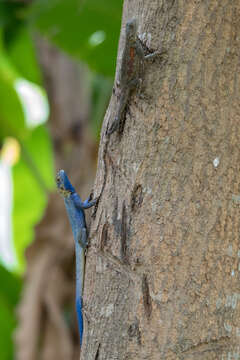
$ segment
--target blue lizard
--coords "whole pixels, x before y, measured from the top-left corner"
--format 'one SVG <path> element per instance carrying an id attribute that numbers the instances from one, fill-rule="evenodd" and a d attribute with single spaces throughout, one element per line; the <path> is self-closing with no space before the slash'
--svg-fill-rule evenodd
<path id="1" fill-rule="evenodd" d="M 68 216 L 72 229 L 74 239 L 75 243 L 76 267 L 76 308 L 78 320 L 78 324 L 80 336 L 80 345 L 82 344 L 83 330 L 82 301 L 83 289 L 84 276 L 85 258 L 85 249 L 87 245 L 87 231 L 84 210 L 89 208 L 96 203 L 96 199 L 91 201 L 91 196 L 83 202 L 68 179 L 67 175 L 64 170 L 60 170 L 57 174 L 56 179 L 57 186 L 60 193 L 63 197 Z"/>

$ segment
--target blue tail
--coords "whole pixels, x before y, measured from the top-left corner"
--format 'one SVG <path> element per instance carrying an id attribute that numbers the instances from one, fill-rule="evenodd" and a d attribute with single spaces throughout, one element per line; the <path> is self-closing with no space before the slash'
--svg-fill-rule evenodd
<path id="1" fill-rule="evenodd" d="M 78 325 L 80 338 L 80 346 L 82 345 L 83 329 L 83 324 L 82 307 L 82 297 L 78 297 L 77 299 L 76 297 L 76 308 L 78 321 Z"/>

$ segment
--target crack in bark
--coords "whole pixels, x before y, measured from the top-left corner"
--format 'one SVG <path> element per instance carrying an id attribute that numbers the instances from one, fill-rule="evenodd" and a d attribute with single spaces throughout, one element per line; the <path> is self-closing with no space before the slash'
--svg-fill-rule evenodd
<path id="1" fill-rule="evenodd" d="M 122 207 L 122 211 L 121 228 L 121 257 L 122 261 L 126 264 L 129 264 L 127 253 L 127 225 L 126 214 L 126 210 L 125 201 L 123 201 Z"/>
<path id="2" fill-rule="evenodd" d="M 138 345 L 142 345 L 141 336 L 141 332 L 139 328 L 139 320 L 136 318 L 134 322 L 129 326 L 128 330 L 128 334 L 130 339 L 136 337 L 137 339 L 137 341 Z"/>
<path id="3" fill-rule="evenodd" d="M 104 170 L 104 175 L 102 188 L 99 196 L 98 197 L 97 202 L 96 202 L 92 216 L 93 219 L 95 219 L 98 208 L 99 203 L 101 199 L 102 195 L 106 185 L 107 177 L 107 170 L 108 170 L 107 166 L 107 162 L 106 158 L 107 154 L 107 150 L 109 142 L 109 137 L 107 137 L 107 139 L 104 145 L 103 152 L 103 156 Z"/>
<path id="4" fill-rule="evenodd" d="M 185 350 L 180 351 L 179 353 L 183 354 L 183 356 L 195 355 L 207 352 L 215 351 L 220 350 L 223 348 L 225 348 L 228 343 L 230 339 L 230 338 L 226 336 L 215 340 L 206 341 L 199 344 L 193 345 L 187 349 Z"/>
<path id="5" fill-rule="evenodd" d="M 103 226 L 100 240 L 100 250 L 103 251 L 105 246 L 106 246 L 108 237 L 108 231 L 109 225 L 107 221 Z"/>
<path id="6" fill-rule="evenodd" d="M 150 318 L 152 311 L 152 304 L 151 297 L 149 291 L 149 287 L 147 279 L 147 277 L 144 273 L 142 280 L 142 287 L 143 299 L 143 303 L 146 315 L 148 319 Z"/>
<path id="7" fill-rule="evenodd" d="M 132 211 L 134 211 L 141 206 L 143 200 L 143 196 L 142 187 L 140 184 L 136 184 L 132 192 L 131 203 L 131 207 Z"/>
<path id="8" fill-rule="evenodd" d="M 101 345 L 99 342 L 97 350 L 95 357 L 95 360 L 98 360 L 99 359 L 100 345 Z"/>

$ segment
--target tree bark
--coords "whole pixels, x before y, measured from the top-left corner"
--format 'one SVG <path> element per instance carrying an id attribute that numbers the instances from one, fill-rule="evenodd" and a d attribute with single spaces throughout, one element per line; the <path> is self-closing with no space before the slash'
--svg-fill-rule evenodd
<path id="1" fill-rule="evenodd" d="M 141 97 L 135 91 L 130 97 L 123 135 L 118 135 L 116 131 L 108 140 L 106 133 L 107 125 L 113 122 L 119 100 L 113 95 L 103 123 L 95 189 L 95 196 L 101 196 L 98 205 L 93 214 L 87 260 L 84 295 L 85 317 L 85 329 L 81 359 L 188 359 L 235 359 L 240 359 L 240 284 L 239 280 L 240 258 L 239 230 L 240 226 L 240 105 L 239 101 L 240 79 L 239 72 L 240 16 L 240 4 L 239 0 L 227 1 L 151 1 L 135 0 L 125 1 L 117 73 L 123 48 L 125 21 L 137 17 L 139 36 L 150 50 L 167 50 L 164 61 L 157 59 L 146 67 Z"/>

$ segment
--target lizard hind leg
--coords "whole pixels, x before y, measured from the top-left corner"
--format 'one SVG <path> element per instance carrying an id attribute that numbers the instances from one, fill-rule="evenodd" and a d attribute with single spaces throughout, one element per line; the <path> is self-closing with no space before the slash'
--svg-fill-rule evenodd
<path id="1" fill-rule="evenodd" d="M 127 86 L 121 90 L 121 95 L 119 101 L 118 110 L 117 108 L 117 113 L 113 122 L 110 127 L 107 131 L 107 135 L 112 135 L 110 134 L 114 133 L 117 129 L 119 134 L 122 133 L 124 125 L 124 117 L 126 108 L 130 93 L 131 87 Z"/>
<path id="2" fill-rule="evenodd" d="M 85 249 L 86 248 L 88 244 L 87 239 L 87 230 L 84 226 L 83 228 L 81 228 L 78 234 L 78 242 L 83 249 Z"/>

